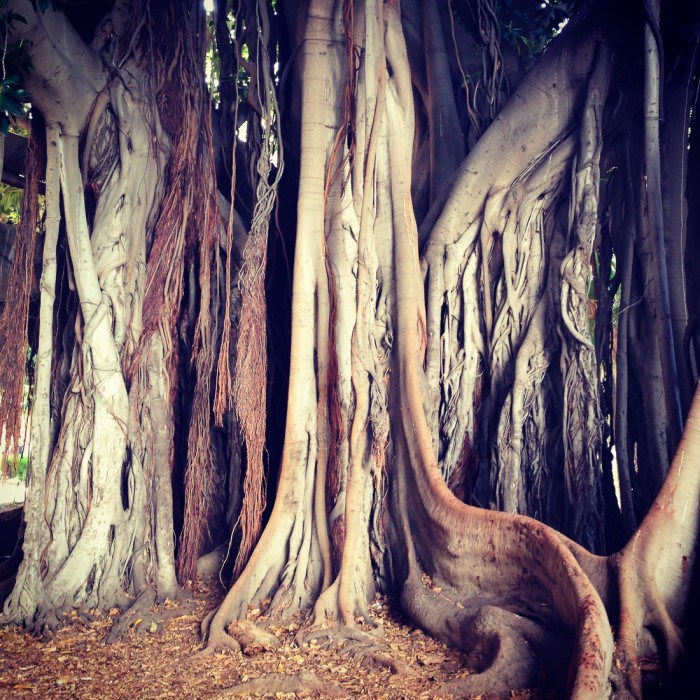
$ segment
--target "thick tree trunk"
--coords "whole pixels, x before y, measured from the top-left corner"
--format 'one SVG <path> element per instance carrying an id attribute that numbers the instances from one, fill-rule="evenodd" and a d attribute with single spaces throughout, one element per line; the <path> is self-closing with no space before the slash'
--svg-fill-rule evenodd
<path id="1" fill-rule="evenodd" d="M 173 147 L 160 122 L 157 105 L 154 54 L 141 55 L 141 31 L 151 32 L 147 7 L 118 3 L 97 31 L 92 47 L 85 46 L 62 14 L 54 10 L 36 14 L 29 3 L 17 3 L 15 10 L 28 20 L 15 28 L 30 40 L 34 69 L 29 82 L 34 106 L 42 111 L 48 127 L 46 227 L 32 455 L 25 513 L 24 559 L 13 592 L 5 603 L 4 618 L 38 630 L 56 625 L 65 606 L 108 607 L 127 604 L 150 586 L 162 597 L 176 597 L 171 467 L 173 463 L 174 405 L 176 321 L 180 311 L 188 210 L 177 187 L 159 215 L 165 188 L 163 177 L 171 153 L 194 172 L 199 125 L 179 124 Z M 71 284 L 78 301 L 73 348 L 54 346 L 54 321 L 65 313 L 56 303 L 56 241 L 66 235 Z M 50 396 L 52 354 L 57 351 L 67 381 L 65 395 L 57 381 Z M 181 22 L 183 42 L 174 52 L 196 61 L 192 39 Z M 213 212 L 203 220 L 202 238 L 213 241 L 219 224 Z M 161 257 L 165 238 L 174 243 L 170 257 Z M 86 211 L 86 187 L 96 205 L 94 211 Z M 57 400 L 63 409 L 50 417 L 50 400 Z M 177 28 L 177 11 L 163 17 Z M 179 225 L 167 213 L 175 209 L 182 218 Z M 81 158 L 79 134 L 86 137 Z M 213 179 L 199 178 L 213 188 Z M 116 52 L 126 52 L 115 64 Z"/>
<path id="2" fill-rule="evenodd" d="M 314 608 L 313 623 L 336 619 L 340 639 L 364 616 L 374 583 L 398 587 L 406 613 L 433 634 L 470 652 L 480 672 L 449 687 L 456 693 L 501 692 L 534 684 L 542 669 L 536 660 L 570 648 L 570 675 L 552 681 L 575 697 L 597 697 L 625 686 L 639 692 L 631 665 L 644 647 L 642 627 L 662 621 L 688 591 L 669 585 L 657 597 L 641 564 L 624 551 L 609 559 L 597 557 L 540 523 L 517 514 L 491 513 L 459 503 L 444 483 L 469 462 L 472 445 L 487 437 L 487 454 L 480 467 L 491 470 L 493 503 L 515 512 L 531 509 L 551 480 L 566 474 L 566 507 L 558 512 L 555 496 L 543 515 L 595 549 L 601 549 L 600 497 L 601 423 L 597 371 L 588 323 L 591 259 L 598 234 L 604 105 L 613 70 L 600 14 L 578 22 L 531 72 L 460 168 L 425 248 L 419 277 L 418 236 L 411 197 L 414 121 L 411 75 L 397 7 L 368 5 L 361 11 L 339 1 L 334 8 L 314 2 L 302 19 L 302 152 L 294 294 L 291 375 L 285 448 L 275 506 L 249 563 L 208 623 L 208 650 L 239 645 L 225 630 L 248 611 L 248 603 L 270 597 L 272 612 Z M 373 525 L 385 478 L 389 484 L 390 528 L 375 542 Z M 623 612 L 618 643 L 624 679 L 614 673 L 611 622 L 617 622 L 614 588 L 619 587 Z M 355 43 L 363 47 L 356 83 L 345 56 L 355 56 Z M 563 406 L 562 443 L 552 437 L 557 405 Z M 387 384 L 377 349 L 386 348 L 393 370 Z M 351 100 L 330 99 L 347 78 L 349 72 Z M 638 580 L 645 603 L 634 602 L 629 581 Z M 477 417 L 486 405 L 491 413 L 485 430 Z M 666 624 L 671 658 L 678 641 Z M 650 551 L 660 557 L 660 541 L 651 537 Z M 698 484 L 682 482 L 692 499 Z M 438 111 L 426 119 L 434 132 Z M 637 613 L 654 608 L 649 619 Z"/>
<path id="3" fill-rule="evenodd" d="M 688 185 L 688 137 L 690 125 L 693 77 L 697 69 L 700 44 L 697 37 L 695 41 L 681 48 L 679 61 L 665 90 L 665 122 L 663 132 L 663 180 L 665 185 L 664 198 L 664 230 L 667 261 L 670 313 L 679 389 L 684 418 L 687 414 L 692 396 L 692 380 L 690 363 L 686 350 L 685 336 L 689 321 L 686 254 L 688 231 L 687 189 Z"/>

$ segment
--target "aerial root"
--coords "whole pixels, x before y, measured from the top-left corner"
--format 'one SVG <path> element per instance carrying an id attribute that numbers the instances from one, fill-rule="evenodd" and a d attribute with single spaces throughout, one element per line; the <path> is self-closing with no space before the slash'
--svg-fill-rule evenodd
<path id="1" fill-rule="evenodd" d="M 320 679 L 312 672 L 304 670 L 296 674 L 272 673 L 237 685 L 227 689 L 215 697 L 220 698 L 242 696 L 271 696 L 291 694 L 300 697 L 307 697 L 316 696 L 332 698 L 346 698 L 350 696 L 340 687 Z"/>

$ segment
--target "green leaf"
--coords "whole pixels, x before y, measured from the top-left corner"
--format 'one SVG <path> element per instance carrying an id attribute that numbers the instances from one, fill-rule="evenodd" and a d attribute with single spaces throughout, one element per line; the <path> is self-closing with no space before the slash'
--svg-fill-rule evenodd
<path id="1" fill-rule="evenodd" d="M 19 74 L 15 73 L 12 73 L 7 75 L 2 81 L 2 86 L 6 86 L 19 83 Z"/>
<path id="2" fill-rule="evenodd" d="M 12 95 L 18 100 L 22 102 L 29 102 L 31 99 L 31 93 L 23 88 L 17 88 L 12 91 Z"/>
<path id="3" fill-rule="evenodd" d="M 0 111 L 8 113 L 17 116 L 22 116 L 26 113 L 22 103 L 11 95 L 7 94 L 7 90 L 0 91 Z"/>

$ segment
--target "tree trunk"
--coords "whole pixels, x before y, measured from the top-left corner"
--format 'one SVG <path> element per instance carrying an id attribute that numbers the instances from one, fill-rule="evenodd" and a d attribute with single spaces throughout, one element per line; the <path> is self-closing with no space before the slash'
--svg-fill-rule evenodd
<path id="1" fill-rule="evenodd" d="M 214 163 L 206 137 L 191 113 L 180 122 L 161 123 L 157 103 L 173 85 L 158 82 L 168 60 L 178 62 L 178 77 L 193 87 L 193 93 L 173 92 L 170 107 L 185 114 L 197 100 L 204 106 L 197 47 L 181 6 L 164 7 L 159 20 L 178 37 L 157 46 L 155 54 L 143 53 L 143 42 L 158 19 L 145 4 L 118 3 L 98 27 L 93 45 L 85 46 L 61 12 L 35 13 L 29 3 L 17 3 L 15 10 L 28 21 L 14 28 L 30 41 L 35 70 L 28 79 L 34 105 L 41 110 L 47 124 L 47 198 L 32 456 L 25 514 L 24 558 L 12 593 L 5 604 L 4 618 L 39 630 L 56 626 L 65 606 L 107 607 L 126 605 L 150 586 L 163 598 L 179 595 L 175 567 L 171 474 L 174 457 L 175 391 L 178 385 L 177 350 L 186 244 L 195 247 L 201 234 L 203 257 L 202 276 L 209 270 L 207 254 L 221 230 L 213 180 L 201 176 L 203 163 Z M 52 420 L 49 411 L 53 352 L 61 351 L 62 338 L 54 345 L 55 318 L 63 318 L 66 299 L 56 295 L 56 243 L 64 235 L 68 244 L 69 295 L 76 294 L 80 308 L 75 318 L 75 346 L 63 350 L 62 368 L 69 372 L 65 394 L 53 393 L 63 408 Z M 183 176 L 193 182 L 200 182 L 186 194 L 174 184 Z"/>

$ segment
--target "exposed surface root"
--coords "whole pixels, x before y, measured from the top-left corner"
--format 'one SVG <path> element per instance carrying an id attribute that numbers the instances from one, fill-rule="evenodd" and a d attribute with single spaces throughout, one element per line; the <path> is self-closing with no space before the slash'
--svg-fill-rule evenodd
<path id="1" fill-rule="evenodd" d="M 156 605 L 158 598 L 155 590 L 148 586 L 121 615 L 116 618 L 110 631 L 105 638 L 105 643 L 112 644 L 123 639 L 129 629 L 133 629 L 137 635 L 162 631 L 171 620 L 189 613 L 192 607 L 192 600 L 183 601 L 185 597 L 184 593 L 178 596 L 178 602 L 173 608 L 157 610 Z"/>
<path id="2" fill-rule="evenodd" d="M 366 643 L 368 644 L 376 641 L 378 634 L 376 631 L 371 632 L 365 631 L 355 627 L 346 626 L 333 627 L 314 629 L 304 632 L 300 632 L 296 637 L 297 644 L 301 646 L 305 643 L 309 643 L 313 640 L 320 640 L 324 639 L 328 640 L 328 644 L 344 644 L 345 642 Z"/>
<path id="3" fill-rule="evenodd" d="M 684 647 L 680 632 L 671 618 L 664 602 L 661 598 L 653 575 L 643 571 L 639 573 L 637 563 L 632 558 L 623 555 L 619 560 L 618 579 L 620 603 L 619 625 L 615 648 L 615 667 L 623 672 L 613 680 L 617 696 L 639 698 L 643 696 L 643 671 L 642 656 L 650 652 L 656 646 L 665 671 L 671 673 L 684 654 Z"/>
<path id="4" fill-rule="evenodd" d="M 111 644 L 122 638 L 128 629 L 133 627 L 137 629 L 143 625 L 143 618 L 149 614 L 152 606 L 156 603 L 156 595 L 154 590 L 149 587 L 144 590 L 135 600 L 128 610 L 124 611 L 114 623 L 112 629 L 106 638 L 105 643 Z"/>
<path id="5" fill-rule="evenodd" d="M 253 696 L 274 696 L 278 694 L 294 694 L 300 697 L 308 697 L 318 694 L 322 697 L 337 698 L 344 698 L 349 697 L 347 693 L 339 687 L 320 680 L 312 671 L 302 671 L 297 674 L 272 673 L 237 685 L 218 695 L 218 698 L 242 696 L 248 697 Z"/>
<path id="6" fill-rule="evenodd" d="M 428 633 L 455 647 L 467 650 L 463 672 L 459 677 L 443 685 L 441 692 L 460 697 L 466 697 L 483 692 L 508 694 L 512 688 L 541 688 L 545 686 L 557 687 L 561 692 L 566 684 L 565 670 L 571 652 L 570 641 L 555 634 L 548 634 L 540 624 L 515 612 L 477 600 L 467 607 L 452 601 L 442 593 L 429 588 L 413 576 L 407 580 L 402 597 L 402 604 L 410 616 L 420 620 Z M 546 668 L 541 659 L 547 659 Z"/>
<path id="7" fill-rule="evenodd" d="M 240 654 L 241 650 L 241 644 L 223 629 L 219 627 L 213 628 L 210 626 L 212 615 L 210 619 L 209 616 L 202 625 L 203 635 L 207 634 L 207 640 L 205 648 L 197 656 L 204 657 L 212 656 L 217 653 L 226 652 L 231 652 L 235 654 Z"/>
<path id="8" fill-rule="evenodd" d="M 62 610 L 50 608 L 43 606 L 38 606 L 34 619 L 30 622 L 25 622 L 25 627 L 28 632 L 34 636 L 40 637 L 44 640 L 49 640 L 64 624 L 64 615 Z"/>
<path id="9" fill-rule="evenodd" d="M 366 664 L 388 669 L 393 674 L 403 676 L 412 675 L 412 670 L 408 665 L 390 653 L 388 644 L 383 640 L 383 628 L 380 623 L 366 630 L 350 626 L 340 626 L 302 631 L 296 635 L 295 640 L 298 646 L 305 646 L 315 641 L 322 646 L 339 646 L 341 652 L 354 659 L 360 659 Z"/>
<path id="10" fill-rule="evenodd" d="M 266 631 L 251 621 L 245 620 L 239 620 L 232 623 L 229 627 L 229 633 L 237 642 L 240 646 L 244 654 L 251 656 L 265 651 L 269 651 L 279 646 L 280 642 L 276 636 Z"/>
<path id="11" fill-rule="evenodd" d="M 128 700 L 135 697 L 154 700 L 165 695 L 192 698 L 215 698 L 237 685 L 274 672 L 292 675 L 306 669 L 330 686 L 343 688 L 349 697 L 428 700 L 446 697 L 438 691 L 445 682 L 460 675 L 465 667 L 463 655 L 445 646 L 408 624 L 388 598 L 378 595 L 371 603 L 372 614 L 383 621 L 389 654 L 409 665 L 416 672 L 410 676 L 397 675 L 364 659 L 355 659 L 340 646 L 325 647 L 314 640 L 301 650 L 294 642 L 301 620 L 297 617 L 283 621 L 269 621 L 267 631 L 274 633 L 282 644 L 272 652 L 253 656 L 226 654 L 193 659 L 201 646 L 195 623 L 219 602 L 223 593 L 215 580 L 196 583 L 193 589 L 195 608 L 192 613 L 179 616 L 170 622 L 165 634 L 138 635 L 131 628 L 120 642 L 107 646 L 102 641 L 113 625 L 113 616 L 97 611 L 87 611 L 92 620 L 90 625 L 67 624 L 46 644 L 30 638 L 17 628 L 0 627 L 0 698 L 68 697 Z M 553 700 L 550 696 L 535 695 L 540 700 Z M 155 608 L 161 611 L 170 608 L 169 603 Z M 312 697 L 329 697 L 316 690 Z"/>

